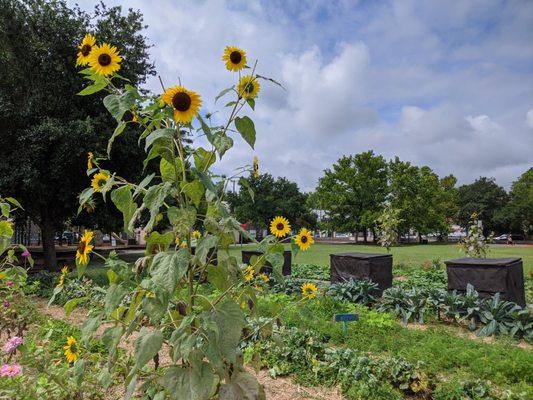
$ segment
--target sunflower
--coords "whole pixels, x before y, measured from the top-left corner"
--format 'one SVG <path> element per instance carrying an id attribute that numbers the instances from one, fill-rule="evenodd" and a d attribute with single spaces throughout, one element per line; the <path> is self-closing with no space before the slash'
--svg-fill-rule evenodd
<path id="1" fill-rule="evenodd" d="M 193 238 L 197 239 L 201 238 L 202 234 L 201 235 L 200 231 L 196 230 L 192 233 Z"/>
<path id="2" fill-rule="evenodd" d="M 80 45 L 78 46 L 80 50 L 77 55 L 76 65 L 81 66 L 85 66 L 89 64 L 89 59 L 93 48 L 96 44 L 96 38 L 90 34 L 86 34 L 82 41 Z"/>
<path id="3" fill-rule="evenodd" d="M 268 283 L 270 279 L 269 276 L 264 273 L 261 273 L 259 276 L 259 277 L 264 283 Z"/>
<path id="4" fill-rule="evenodd" d="M 247 99 L 254 99 L 257 95 L 260 89 L 260 85 L 256 77 L 248 75 L 242 77 L 239 81 L 237 90 L 239 97 Z"/>
<path id="5" fill-rule="evenodd" d="M 64 347 L 65 351 L 64 350 L 64 354 L 66 358 L 69 363 L 72 363 L 78 359 L 80 354 L 80 350 L 76 343 L 77 343 L 76 339 L 74 337 L 70 336 L 67 339 L 67 343 Z"/>
<path id="6" fill-rule="evenodd" d="M 244 272 L 244 277 L 245 281 L 249 282 L 254 279 L 254 274 L 255 272 L 253 267 L 251 266 L 247 266 Z"/>
<path id="7" fill-rule="evenodd" d="M 306 228 L 302 228 L 298 234 L 295 239 L 295 242 L 300 249 L 304 251 L 310 248 L 313 243 L 314 245 L 314 240 L 312 235 L 310 231 L 309 232 Z"/>
<path id="8" fill-rule="evenodd" d="M 272 221 L 270 225 L 270 229 L 271 233 L 277 237 L 281 237 L 280 238 L 285 236 L 289 233 L 291 228 L 289 222 L 286 218 L 280 216 L 276 216 Z"/>
<path id="9" fill-rule="evenodd" d="M 62 275 L 63 274 L 67 274 L 69 272 L 69 268 L 66 264 L 61 270 Z"/>
<path id="10" fill-rule="evenodd" d="M 257 156 L 254 156 L 253 161 L 253 176 L 254 178 L 258 178 L 259 176 L 259 160 Z"/>
<path id="11" fill-rule="evenodd" d="M 102 171 L 101 171 L 95 175 L 94 176 L 91 182 L 92 187 L 95 192 L 101 192 L 103 187 L 107 182 L 110 178 L 109 173 Z"/>
<path id="12" fill-rule="evenodd" d="M 88 255 L 93 251 L 94 246 L 90 244 L 95 234 L 91 231 L 86 230 L 82 236 L 79 242 L 76 254 L 76 262 L 79 264 L 84 265 L 88 264 L 89 259 Z"/>
<path id="13" fill-rule="evenodd" d="M 191 122 L 194 117 L 198 114 L 201 104 L 201 99 L 200 95 L 193 91 L 190 91 L 181 86 L 175 86 L 166 90 L 161 99 L 168 105 L 172 106 L 174 110 L 174 118 L 176 122 L 187 124 Z"/>
<path id="14" fill-rule="evenodd" d="M 91 152 L 88 152 L 87 163 L 87 169 L 89 170 L 93 168 L 94 166 L 93 162 L 94 156 L 95 155 Z"/>
<path id="15" fill-rule="evenodd" d="M 302 293 L 302 297 L 306 299 L 312 299 L 316 297 L 316 294 L 318 290 L 316 285 L 312 283 L 306 282 L 308 283 L 304 283 L 301 287 Z"/>
<path id="16" fill-rule="evenodd" d="M 237 47 L 227 46 L 224 50 L 223 54 L 222 59 L 225 63 L 226 67 L 229 71 L 238 71 L 244 69 L 246 65 L 247 60 L 245 51 Z"/>
<path id="17" fill-rule="evenodd" d="M 61 288 L 64 286 L 65 276 L 66 275 L 62 274 L 60 276 L 57 284 L 56 287 Z"/>
<path id="18" fill-rule="evenodd" d="M 117 48 L 106 43 L 105 43 L 100 46 L 95 45 L 89 56 L 89 64 L 96 74 L 104 76 L 112 75 L 112 74 L 120 69 L 120 62 L 122 61 L 122 57 L 119 56 Z"/>

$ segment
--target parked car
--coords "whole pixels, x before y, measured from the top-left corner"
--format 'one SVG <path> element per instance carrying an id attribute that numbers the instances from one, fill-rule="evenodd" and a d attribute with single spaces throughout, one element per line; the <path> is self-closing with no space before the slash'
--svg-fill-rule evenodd
<path id="1" fill-rule="evenodd" d="M 507 243 L 509 235 L 510 234 L 503 234 L 499 236 L 494 238 L 494 242 L 497 243 Z M 524 236 L 525 235 L 512 233 L 511 235 L 510 233 L 513 242 L 518 242 L 526 240 Z"/>

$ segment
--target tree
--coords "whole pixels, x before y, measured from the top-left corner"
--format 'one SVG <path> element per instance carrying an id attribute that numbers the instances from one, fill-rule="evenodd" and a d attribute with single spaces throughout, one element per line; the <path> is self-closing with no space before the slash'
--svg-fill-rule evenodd
<path id="1" fill-rule="evenodd" d="M 92 32 L 99 40 L 118 43 L 123 60 L 121 74 L 135 84 L 143 83 L 147 75 L 153 73 L 153 67 L 148 61 L 148 46 L 141 32 L 144 27 L 141 14 L 130 9 L 124 16 L 120 7 L 107 8 L 102 4 L 96 7 L 93 18 L 78 8 L 69 9 L 64 1 L 24 0 L 0 0 L 0 114 L 0 192 L 17 198 L 23 205 L 25 212 L 41 229 L 46 266 L 51 269 L 56 267 L 54 233 L 70 218 L 76 217 L 77 197 L 88 181 L 86 173 L 87 151 L 96 149 L 103 156 L 107 140 L 112 133 L 109 128 L 111 120 L 101 102 L 104 93 L 89 97 L 75 96 L 85 84 L 75 66 L 78 43 L 87 32 Z M 105 165 L 130 179 L 142 173 L 141 168 L 129 161 L 141 155 L 137 142 L 136 128 L 128 127 L 117 141 L 113 151 L 113 161 Z M 100 219 L 100 226 L 115 227 L 119 213 L 108 211 L 109 218 Z M 99 207 L 106 209 L 106 203 L 100 203 Z"/>
<path id="2" fill-rule="evenodd" d="M 388 191 L 387 184 L 387 164 L 383 157 L 374 155 L 373 151 L 368 151 L 352 156 L 344 156 L 335 163 L 332 170 L 328 169 L 324 171 L 324 175 L 319 181 L 316 191 L 322 205 L 328 211 L 329 221 L 333 229 L 356 233 L 363 230 L 366 243 L 367 237 L 367 230 L 375 227 L 376 221 L 382 209 Z"/>
<path id="3" fill-rule="evenodd" d="M 274 179 L 269 173 L 259 175 L 255 178 L 252 174 L 248 179 L 249 185 L 254 194 L 252 199 L 248 188 L 242 185 L 237 193 L 229 192 L 226 197 L 229 204 L 237 219 L 244 223 L 250 223 L 258 228 L 267 228 L 271 220 L 276 216 L 280 215 L 286 217 L 291 223 L 292 229 L 298 229 L 302 227 L 313 228 L 316 226 L 316 217 L 307 206 L 307 196 L 300 191 L 297 184 L 284 178 L 280 178 Z"/>
<path id="4" fill-rule="evenodd" d="M 421 235 L 437 232 L 447 233 L 450 225 L 450 219 L 453 214 L 455 198 L 454 186 L 456 181 L 452 175 L 441 179 L 428 166 L 418 167 L 396 158 L 389 163 L 390 178 L 390 201 L 393 208 L 399 210 L 399 217 L 401 221 L 399 227 L 400 232 L 407 232 L 411 229 L 416 230 L 421 241 Z"/>
<path id="5" fill-rule="evenodd" d="M 474 183 L 460 186 L 458 189 L 458 202 L 459 210 L 457 219 L 459 224 L 464 227 L 468 226 L 472 214 L 476 212 L 483 225 L 483 232 L 486 236 L 492 231 L 500 232 L 507 229 L 507 225 L 500 217 L 504 208 L 508 202 L 508 196 L 504 189 L 496 184 L 494 178 L 479 177 Z"/>
<path id="6" fill-rule="evenodd" d="M 520 176 L 518 180 L 514 182 L 511 187 L 509 204 L 504 208 L 504 214 L 509 218 L 512 229 L 522 231 L 526 237 L 533 231 L 533 169 L 532 167 Z"/>

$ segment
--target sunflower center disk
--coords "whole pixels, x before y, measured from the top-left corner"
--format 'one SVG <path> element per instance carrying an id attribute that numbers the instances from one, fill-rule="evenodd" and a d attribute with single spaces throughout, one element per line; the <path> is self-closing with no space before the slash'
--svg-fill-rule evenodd
<path id="1" fill-rule="evenodd" d="M 87 45 L 83 45 L 81 49 L 81 52 L 84 57 L 88 56 L 91 51 L 92 47 L 90 45 L 86 44 Z"/>
<path id="2" fill-rule="evenodd" d="M 284 230 L 284 226 L 285 227 L 283 223 L 278 223 L 276 226 L 277 230 Z"/>
<path id="3" fill-rule="evenodd" d="M 80 242 L 77 249 L 80 253 L 83 253 L 85 249 L 86 245 L 85 241 L 80 241 Z"/>
<path id="4" fill-rule="evenodd" d="M 254 89 L 254 86 L 252 82 L 248 82 L 250 83 L 247 83 L 245 87 L 245 91 L 248 93 L 252 93 Z"/>
<path id="5" fill-rule="evenodd" d="M 112 60 L 110 55 L 108 54 L 102 54 L 98 56 L 98 61 L 101 66 L 106 66 L 110 65 Z"/>
<path id="6" fill-rule="evenodd" d="M 187 93 L 183 92 L 178 92 L 180 93 L 176 93 L 172 99 L 172 103 L 175 109 L 182 112 L 186 111 L 190 108 L 191 104 L 191 98 Z"/>
<path id="7" fill-rule="evenodd" d="M 241 62 L 242 58 L 241 53 L 237 51 L 233 51 L 230 55 L 230 61 L 234 64 L 238 64 Z"/>
<path id="8" fill-rule="evenodd" d="M 302 236 L 301 239 L 300 239 L 302 243 L 307 243 L 307 236 Z"/>

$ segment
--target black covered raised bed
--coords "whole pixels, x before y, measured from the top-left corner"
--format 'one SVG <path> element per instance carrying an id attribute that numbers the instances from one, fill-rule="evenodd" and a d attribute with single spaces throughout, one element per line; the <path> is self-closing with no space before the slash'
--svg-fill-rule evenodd
<path id="1" fill-rule="evenodd" d="M 465 292 L 467 284 L 472 284 L 481 297 L 488 297 L 497 293 L 501 294 L 502 299 L 514 302 L 523 307 L 526 306 L 525 297 L 522 258 L 464 258 L 444 261 L 447 267 L 448 285 L 448 290 L 456 290 L 459 292 Z"/>
<path id="2" fill-rule="evenodd" d="M 282 269 L 282 275 L 291 275 L 292 254 L 291 251 L 284 251 L 284 263 Z M 249 264 L 250 260 L 252 256 L 259 256 L 264 253 L 260 251 L 244 250 L 242 252 L 242 262 L 245 264 Z M 272 273 L 272 265 L 267 261 L 265 261 L 262 271 L 268 274 Z"/>
<path id="3" fill-rule="evenodd" d="M 336 254 L 330 254 L 330 269 L 331 283 L 343 282 L 351 280 L 370 280 L 377 283 L 381 292 L 386 289 L 392 286 L 392 255 L 388 254 L 362 253 L 340 253 Z"/>

